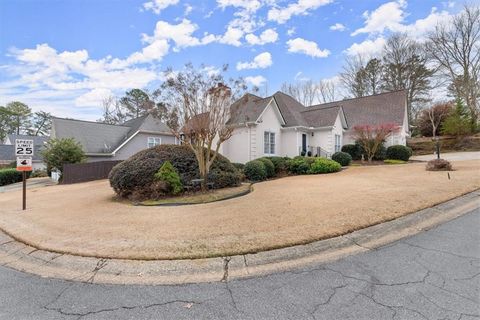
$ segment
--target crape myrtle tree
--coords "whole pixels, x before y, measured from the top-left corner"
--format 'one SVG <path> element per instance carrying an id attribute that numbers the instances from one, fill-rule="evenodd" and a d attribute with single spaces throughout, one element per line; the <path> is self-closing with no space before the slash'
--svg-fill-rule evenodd
<path id="1" fill-rule="evenodd" d="M 228 66 L 224 66 L 220 72 L 211 73 L 205 72 L 204 67 L 197 69 L 191 64 L 187 64 L 182 71 L 175 71 L 168 69 L 165 74 L 166 79 L 160 88 L 162 100 L 168 111 L 167 123 L 175 136 L 192 150 L 196 157 L 202 182 L 202 190 L 206 190 L 207 184 L 207 179 L 211 165 L 217 156 L 221 145 L 232 136 L 234 127 L 227 123 L 232 115 L 230 111 L 231 104 L 245 93 L 248 87 L 242 78 L 226 80 L 223 75 L 227 70 Z"/>
<path id="2" fill-rule="evenodd" d="M 446 118 L 450 115 L 454 105 L 450 102 L 439 102 L 432 105 L 432 106 L 421 111 L 419 116 L 417 122 L 418 129 L 423 136 L 431 136 L 434 138 L 439 135 L 442 125 Z"/>
<path id="3" fill-rule="evenodd" d="M 376 153 L 386 140 L 391 134 L 398 130 L 398 128 L 395 124 L 391 123 L 384 123 L 386 124 L 374 125 L 358 125 L 353 128 L 353 136 L 355 140 L 360 146 L 363 150 L 364 153 L 367 158 L 368 162 L 371 162 L 374 157 Z"/>

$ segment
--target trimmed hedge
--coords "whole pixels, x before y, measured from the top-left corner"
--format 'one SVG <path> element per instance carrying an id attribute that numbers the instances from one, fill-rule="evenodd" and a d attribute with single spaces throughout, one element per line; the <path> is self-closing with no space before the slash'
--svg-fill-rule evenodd
<path id="1" fill-rule="evenodd" d="M 345 152 L 339 151 L 341 152 L 337 152 L 332 155 L 332 160 L 333 160 L 337 162 L 342 166 L 349 166 L 352 160 L 352 159 L 351 155 Z"/>
<path id="2" fill-rule="evenodd" d="M 245 165 L 246 164 L 240 163 L 233 163 L 231 164 L 239 170 L 243 172 Z"/>
<path id="3" fill-rule="evenodd" d="M 256 160 L 258 160 L 263 162 L 264 163 L 266 172 L 267 178 L 270 178 L 275 176 L 275 167 L 273 163 L 270 159 L 264 158 L 260 158 Z"/>
<path id="4" fill-rule="evenodd" d="M 357 144 L 347 144 L 342 146 L 341 151 L 347 153 L 351 156 L 352 160 L 360 160 L 362 155 L 362 148 Z"/>
<path id="5" fill-rule="evenodd" d="M 9 168 L 5 169 L 0 169 L 0 186 L 2 186 L 15 183 L 23 181 L 22 180 L 22 172 L 20 172 L 13 168 Z M 29 177 L 31 172 L 27 172 L 27 177 Z"/>
<path id="6" fill-rule="evenodd" d="M 247 179 L 251 180 L 252 181 L 262 181 L 266 179 L 267 178 L 267 174 L 266 169 L 264 162 L 263 162 L 259 160 L 254 160 L 246 163 L 244 169 L 244 173 Z"/>
<path id="7" fill-rule="evenodd" d="M 154 175 L 166 161 L 170 161 L 179 174 L 182 185 L 188 185 L 192 179 L 199 179 L 198 163 L 193 152 L 188 146 L 172 145 L 160 145 L 147 149 L 141 151 L 115 166 L 111 171 L 109 175 L 110 184 L 116 193 L 122 197 L 129 197 L 135 192 L 148 198 L 154 179 Z M 213 182 L 213 188 L 221 188 L 240 185 L 241 175 L 228 159 L 218 154 L 209 171 L 208 182 Z"/>
<path id="8" fill-rule="evenodd" d="M 341 165 L 337 162 L 336 161 L 324 158 L 316 158 L 314 162 L 312 163 L 310 168 L 309 173 L 313 174 L 317 174 L 330 173 L 337 172 L 341 170 Z"/>
<path id="9" fill-rule="evenodd" d="M 311 162 L 306 160 L 312 158 L 307 158 L 302 156 L 298 156 L 294 158 L 287 161 L 287 167 L 289 172 L 293 174 L 307 174 L 310 169 L 310 166 Z"/>
<path id="10" fill-rule="evenodd" d="M 387 158 L 388 159 L 407 161 L 408 161 L 410 156 L 411 156 L 411 151 L 406 146 L 400 145 L 394 145 L 389 147 L 388 147 L 386 152 Z"/>
<path id="11" fill-rule="evenodd" d="M 287 157 L 272 156 L 270 157 L 264 157 L 272 161 L 273 164 L 275 168 L 275 172 L 278 174 L 279 173 L 286 172 L 288 168 L 287 167 L 287 161 L 291 159 Z"/>

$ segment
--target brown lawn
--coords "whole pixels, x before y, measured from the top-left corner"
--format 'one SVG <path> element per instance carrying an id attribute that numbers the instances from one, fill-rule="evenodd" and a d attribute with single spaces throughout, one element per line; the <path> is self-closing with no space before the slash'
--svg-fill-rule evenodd
<path id="1" fill-rule="evenodd" d="M 446 172 L 426 172 L 424 163 L 363 167 L 352 167 L 337 174 L 289 177 L 256 184 L 252 193 L 239 198 L 206 204 L 174 207 L 150 207 L 134 206 L 113 201 L 113 193 L 106 180 L 72 185 L 52 186 L 31 190 L 28 194 L 28 211 L 20 211 L 21 195 L 18 191 L 0 194 L 0 228 L 18 239 L 39 248 L 82 255 L 116 258 L 147 259 L 166 259 L 191 258 L 228 255 L 257 251 L 304 243 L 335 236 L 410 213 L 480 188 L 480 160 L 453 162 L 456 171 L 451 172 L 449 181 Z"/>

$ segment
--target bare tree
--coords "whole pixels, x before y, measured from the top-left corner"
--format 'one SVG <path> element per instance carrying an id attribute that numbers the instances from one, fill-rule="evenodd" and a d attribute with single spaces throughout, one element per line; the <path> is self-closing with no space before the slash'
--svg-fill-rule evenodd
<path id="1" fill-rule="evenodd" d="M 306 80 L 308 81 L 297 82 L 293 84 L 285 83 L 282 84 L 281 91 L 295 98 L 299 102 L 306 106 L 311 106 L 315 101 L 317 97 L 318 92 L 318 88 L 316 84 L 311 80 Z"/>
<path id="2" fill-rule="evenodd" d="M 452 107 L 451 103 L 439 103 L 429 108 L 424 111 L 430 121 L 431 126 L 432 130 L 432 137 L 435 138 L 440 126 L 445 119 L 450 115 L 452 108 Z"/>
<path id="3" fill-rule="evenodd" d="M 218 154 L 221 145 L 232 136 L 234 128 L 227 123 L 232 115 L 230 108 L 232 102 L 238 99 L 248 88 L 242 79 L 231 79 L 227 82 L 221 73 L 207 74 L 199 69 L 195 69 L 192 64 L 187 64 L 183 71 L 175 72 L 170 68 L 166 73 L 167 80 L 161 85 L 162 97 L 169 112 L 168 122 L 173 134 L 193 151 L 198 162 L 199 172 L 202 179 L 202 189 L 206 191 L 208 174 L 211 166 Z M 228 69 L 225 65 L 223 72 Z"/>
<path id="4" fill-rule="evenodd" d="M 383 72 L 383 65 L 380 59 L 374 58 L 370 59 L 364 68 L 364 75 L 366 83 L 366 89 L 369 94 L 373 95 L 377 94 L 381 92 Z"/>
<path id="5" fill-rule="evenodd" d="M 326 103 L 338 100 L 335 81 L 331 80 L 321 80 L 316 84 L 317 88 L 317 100 L 321 103 Z"/>
<path id="6" fill-rule="evenodd" d="M 97 120 L 97 122 L 101 122 L 109 124 L 119 124 L 123 123 L 127 120 L 127 116 L 126 111 L 116 97 L 110 96 L 102 100 L 103 113 L 101 119 Z"/>
<path id="7" fill-rule="evenodd" d="M 472 126 L 478 122 L 480 108 L 479 104 L 480 96 L 480 7 L 476 6 L 465 6 L 464 10 L 459 14 L 454 17 L 452 21 L 445 22 L 445 21 L 439 23 L 429 37 L 429 42 L 427 46 L 429 54 L 437 64 L 450 85 L 449 87 L 456 97 L 462 99 L 467 106 L 471 114 Z"/>
<path id="8" fill-rule="evenodd" d="M 430 80 L 434 72 L 434 70 L 427 67 L 427 57 L 424 46 L 421 45 L 406 34 L 394 34 L 388 39 L 383 51 L 383 90 L 388 91 L 392 91 L 404 89 L 407 91 L 407 110 L 410 124 L 412 123 L 413 115 L 416 111 L 418 105 L 427 101 L 429 92 L 432 86 Z"/>
<path id="9" fill-rule="evenodd" d="M 350 96 L 355 97 L 362 97 L 367 95 L 367 86 L 366 75 L 364 70 L 365 66 L 364 58 L 360 55 L 356 55 L 358 56 L 348 57 L 345 61 L 345 65 L 343 66 L 343 70 L 340 74 L 340 79 L 345 88 Z"/>

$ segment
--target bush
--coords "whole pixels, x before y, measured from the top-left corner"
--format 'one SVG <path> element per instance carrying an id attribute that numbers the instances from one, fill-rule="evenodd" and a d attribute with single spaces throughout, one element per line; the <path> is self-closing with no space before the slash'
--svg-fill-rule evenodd
<path id="1" fill-rule="evenodd" d="M 340 152 L 342 151 L 338 152 L 337 152 L 332 155 L 332 160 L 333 160 L 337 162 L 342 166 L 349 166 L 352 160 L 352 159 L 351 155 L 345 152 Z"/>
<path id="2" fill-rule="evenodd" d="M 48 174 L 46 169 L 38 169 L 34 171 L 33 171 L 30 176 L 30 177 L 34 178 L 41 177 L 48 177 Z"/>
<path id="3" fill-rule="evenodd" d="M 294 158 L 287 161 L 287 167 L 289 172 L 295 174 L 307 174 L 310 168 L 310 165 L 306 158 L 302 156 L 298 156 Z"/>
<path id="4" fill-rule="evenodd" d="M 180 177 L 178 173 L 173 166 L 169 161 L 165 161 L 159 170 L 154 176 L 155 180 L 164 182 L 166 186 L 166 194 L 170 194 L 174 195 L 178 194 L 183 191 L 183 186 L 181 182 Z"/>
<path id="5" fill-rule="evenodd" d="M 232 163 L 233 166 L 238 169 L 238 170 L 243 172 L 245 165 L 246 164 L 240 163 Z"/>
<path id="6" fill-rule="evenodd" d="M 387 148 L 383 145 L 381 145 L 377 150 L 374 155 L 373 160 L 382 161 L 386 159 L 387 157 Z M 364 159 L 367 159 L 367 156 L 364 152 Z"/>
<path id="7" fill-rule="evenodd" d="M 401 160 L 390 159 L 387 159 L 383 161 L 385 162 L 383 163 L 388 164 L 404 164 L 408 162 Z"/>
<path id="8" fill-rule="evenodd" d="M 314 174 L 330 173 L 337 172 L 341 170 L 341 165 L 337 162 L 336 161 L 324 158 L 316 158 L 314 162 L 312 163 L 310 168 L 309 173 Z"/>
<path id="9" fill-rule="evenodd" d="M 59 170 L 62 174 L 63 177 L 63 164 L 79 163 L 85 161 L 85 155 L 81 145 L 72 138 L 64 138 L 62 139 L 51 139 L 47 141 L 45 148 L 40 152 L 48 168 L 52 169 L 55 168 Z"/>
<path id="10" fill-rule="evenodd" d="M 408 161 L 411 154 L 411 152 L 406 146 L 400 145 L 395 145 L 388 147 L 388 148 L 386 152 L 387 159 L 400 160 L 404 161 Z"/>
<path id="11" fill-rule="evenodd" d="M 244 173 L 247 178 L 248 179 L 252 181 L 262 181 L 266 179 L 267 178 L 267 174 L 266 169 L 264 162 L 258 160 L 255 160 L 248 162 L 245 164 Z"/>
<path id="12" fill-rule="evenodd" d="M 362 155 L 362 151 L 360 145 L 356 144 L 347 144 L 342 146 L 341 151 L 347 153 L 351 156 L 352 160 L 360 160 Z"/>
<path id="13" fill-rule="evenodd" d="M 429 171 L 449 171 L 453 170 L 453 168 L 451 164 L 447 161 L 448 160 L 440 159 L 429 160 L 426 166 L 426 170 Z"/>
<path id="14" fill-rule="evenodd" d="M 270 157 L 264 157 L 272 161 L 273 165 L 274 165 L 276 174 L 284 172 L 288 171 L 287 170 L 287 161 L 291 159 L 287 157 L 272 156 Z"/>
<path id="15" fill-rule="evenodd" d="M 8 168 L 6 169 L 0 169 L 0 186 L 2 186 L 14 183 L 21 182 L 22 180 L 22 172 L 16 171 L 17 170 L 12 168 Z"/>
<path id="16" fill-rule="evenodd" d="M 263 162 L 264 163 L 267 176 L 267 178 L 270 178 L 275 176 L 275 167 L 273 163 L 270 159 L 264 158 L 260 158 L 256 160 L 258 160 Z"/>
<path id="17" fill-rule="evenodd" d="M 192 179 L 197 179 L 200 177 L 196 158 L 193 152 L 188 146 L 170 145 L 160 145 L 139 152 L 128 159 L 120 163 L 113 168 L 109 174 L 110 184 L 116 193 L 122 197 L 129 197 L 136 189 L 140 194 L 147 195 L 154 181 L 154 175 L 158 171 L 165 161 L 169 161 L 177 171 L 183 185 L 188 185 Z M 213 182 L 213 188 L 220 188 L 236 186 L 240 183 L 241 175 L 228 159 L 218 154 L 209 171 L 208 182 Z M 219 172 L 224 173 L 220 180 L 215 180 L 220 177 Z M 140 189 L 146 190 L 143 193 L 138 190 Z M 228 175 L 228 179 L 224 178 Z"/>

